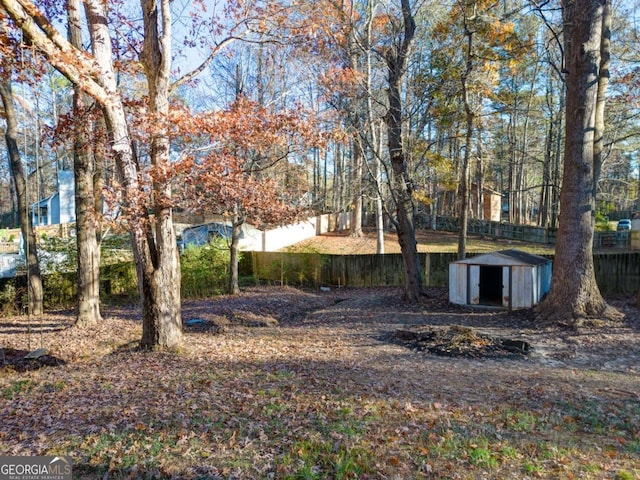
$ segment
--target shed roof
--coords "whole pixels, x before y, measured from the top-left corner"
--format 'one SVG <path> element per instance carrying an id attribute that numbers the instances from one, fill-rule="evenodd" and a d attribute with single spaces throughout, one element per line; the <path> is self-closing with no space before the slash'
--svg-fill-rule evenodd
<path id="1" fill-rule="evenodd" d="M 477 265 L 529 265 L 534 266 L 544 264 L 550 262 L 551 260 L 541 256 L 513 249 L 492 252 L 457 261 L 452 263 L 457 263 Z"/>

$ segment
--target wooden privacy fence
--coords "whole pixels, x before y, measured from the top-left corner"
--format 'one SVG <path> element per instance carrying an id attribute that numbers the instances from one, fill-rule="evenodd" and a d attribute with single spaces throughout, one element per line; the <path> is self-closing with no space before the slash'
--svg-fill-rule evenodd
<path id="1" fill-rule="evenodd" d="M 557 237 L 557 229 L 550 229 L 534 226 L 475 219 L 469 219 L 467 227 L 469 234 L 474 234 L 486 236 L 494 238 L 502 238 L 521 241 L 545 244 L 555 244 Z M 436 217 L 436 229 L 446 231 L 455 232 L 459 232 L 459 218 L 455 217 L 441 216 Z"/>
<path id="2" fill-rule="evenodd" d="M 401 254 L 336 255 L 309 253 L 265 252 L 248 252 L 242 266 L 243 275 L 253 275 L 262 280 L 294 285 L 367 287 L 374 286 L 398 286 L 404 284 L 404 272 Z M 440 254 L 419 254 L 419 260 L 424 276 L 425 284 L 431 286 L 442 286 L 448 283 L 448 264 L 456 259 L 456 253 L 442 253 Z"/>
<path id="3" fill-rule="evenodd" d="M 468 219 L 468 234 L 475 234 L 495 238 L 499 238 L 544 244 L 556 244 L 557 238 L 557 229 L 527 225 L 523 225 L 475 219 Z M 630 232 L 602 231 L 594 231 L 593 249 L 622 248 L 628 248 L 630 244 Z M 459 232 L 459 219 L 455 217 L 437 216 L 436 221 L 436 230 Z"/>
<path id="4" fill-rule="evenodd" d="M 261 280 L 293 285 L 341 287 L 345 286 L 356 287 L 399 286 L 404 284 L 404 273 L 401 254 L 367 255 L 336 255 L 309 253 L 264 252 L 246 252 L 241 265 L 242 275 L 254 276 Z M 594 263 L 597 281 L 603 293 L 632 293 L 640 289 L 640 252 L 628 253 L 594 254 Z M 420 253 L 419 258 L 425 286 L 447 286 L 449 264 L 457 259 L 456 253 Z"/>
<path id="5" fill-rule="evenodd" d="M 602 293 L 632 293 L 640 290 L 640 252 L 634 252 L 632 253 L 626 253 L 594 254 L 594 265 L 597 282 Z"/>

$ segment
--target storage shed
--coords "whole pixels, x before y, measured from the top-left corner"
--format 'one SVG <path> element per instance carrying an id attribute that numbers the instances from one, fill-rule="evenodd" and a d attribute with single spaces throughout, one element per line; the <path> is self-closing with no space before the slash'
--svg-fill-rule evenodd
<path id="1" fill-rule="evenodd" d="M 451 303 L 463 305 L 478 305 L 495 306 L 510 309 L 528 308 L 537 304 L 548 293 L 551 284 L 552 260 L 517 250 L 505 250 L 485 254 L 449 263 L 449 299 Z"/>

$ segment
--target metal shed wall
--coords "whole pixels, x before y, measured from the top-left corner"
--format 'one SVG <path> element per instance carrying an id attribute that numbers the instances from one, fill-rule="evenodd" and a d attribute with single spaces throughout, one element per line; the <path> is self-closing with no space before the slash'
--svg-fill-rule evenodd
<path id="1" fill-rule="evenodd" d="M 464 305 L 467 304 L 467 265 L 456 263 L 449 263 L 449 300 L 451 303 Z"/>
<path id="2" fill-rule="evenodd" d="M 529 266 L 513 266 L 505 268 L 511 269 L 511 295 L 510 304 L 502 305 L 514 309 L 533 307 L 534 298 L 536 297 L 537 283 L 535 280 L 536 275 L 536 271 L 535 267 Z"/>

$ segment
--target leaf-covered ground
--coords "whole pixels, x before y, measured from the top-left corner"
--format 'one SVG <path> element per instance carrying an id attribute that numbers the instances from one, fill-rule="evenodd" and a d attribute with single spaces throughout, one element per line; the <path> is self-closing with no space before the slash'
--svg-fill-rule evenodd
<path id="1" fill-rule="evenodd" d="M 282 250 L 297 252 L 314 252 L 349 255 L 354 254 L 375 254 L 377 250 L 376 245 L 377 241 L 376 232 L 370 229 L 366 229 L 362 237 L 351 237 L 348 232 L 331 232 L 313 237 Z M 496 239 L 470 234 L 467 239 L 467 251 L 478 253 L 490 252 L 504 249 L 517 248 L 534 254 L 553 254 L 554 246 L 549 244 L 531 243 L 506 239 Z M 457 252 L 458 246 L 458 233 L 420 229 L 415 233 L 419 252 L 432 253 Z M 386 232 L 384 236 L 385 242 L 385 253 L 401 253 L 396 232 Z"/>
<path id="2" fill-rule="evenodd" d="M 60 454 L 74 457 L 76 478 L 277 479 L 507 479 L 633 479 L 640 476 L 640 313 L 624 298 L 609 299 L 627 315 L 621 324 L 603 324 L 597 329 L 576 331 L 536 327 L 531 313 L 459 308 L 448 305 L 446 291 L 434 288 L 420 306 L 405 305 L 396 289 L 345 289 L 318 292 L 276 287 L 254 287 L 240 296 L 184 302 L 185 343 L 177 353 L 142 353 L 134 347 L 142 331 L 137 307 L 110 308 L 99 326 L 88 329 L 69 328 L 74 316 L 66 311 L 35 318 L 15 317 L 0 319 L 0 362 L 0 452 L 7 455 Z M 398 340 L 397 331 L 452 328 L 472 328 L 471 338 L 506 338 L 529 343 L 532 348 L 527 355 L 496 357 L 441 355 Z M 39 360 L 16 361 L 22 354 L 43 347 L 48 353 Z"/>

